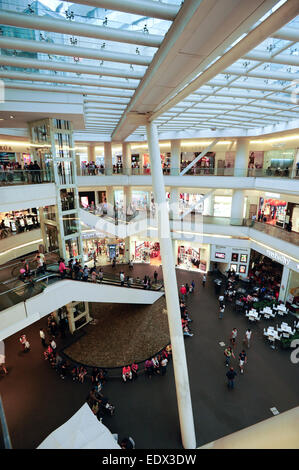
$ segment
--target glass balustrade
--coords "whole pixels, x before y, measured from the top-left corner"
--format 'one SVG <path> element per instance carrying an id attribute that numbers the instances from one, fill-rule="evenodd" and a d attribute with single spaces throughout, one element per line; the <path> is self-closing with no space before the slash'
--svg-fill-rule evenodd
<path id="1" fill-rule="evenodd" d="M 282 178 L 299 178 L 299 169 L 295 169 L 291 170 L 287 169 L 282 170 L 278 169 L 250 169 L 232 168 L 205 168 L 193 167 L 184 173 L 184 167 L 179 168 L 163 168 L 162 171 L 165 176 L 179 176 L 182 174 L 188 176 L 221 176 L 250 177 L 257 178 L 261 177 Z M 123 167 L 115 168 L 94 167 L 88 168 L 81 168 L 77 169 L 77 176 L 94 176 L 101 175 L 99 176 L 125 175 L 129 176 L 140 175 L 151 175 L 151 168 L 121 168 Z"/>
<path id="2" fill-rule="evenodd" d="M 54 180 L 52 169 L 48 169 L 44 170 L 12 170 L 4 171 L 0 169 L 0 186 L 31 184 L 37 184 L 53 182 Z"/>

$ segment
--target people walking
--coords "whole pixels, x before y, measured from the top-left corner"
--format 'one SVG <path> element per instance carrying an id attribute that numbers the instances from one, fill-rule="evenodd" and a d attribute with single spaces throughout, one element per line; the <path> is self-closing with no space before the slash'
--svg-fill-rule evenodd
<path id="1" fill-rule="evenodd" d="M 98 275 L 99 282 L 102 283 L 104 275 L 103 270 L 104 269 L 100 268 Z"/>
<path id="2" fill-rule="evenodd" d="M 235 357 L 233 351 L 231 347 L 227 347 L 224 351 L 225 361 L 225 365 L 228 366 L 230 365 L 230 361 L 232 356 L 235 360 Z"/>
<path id="3" fill-rule="evenodd" d="M 192 279 L 191 285 L 192 289 L 192 293 L 194 293 L 195 285 L 194 279 L 193 281 Z"/>
<path id="4" fill-rule="evenodd" d="M 242 350 L 239 355 L 239 361 L 240 373 L 243 374 L 244 372 L 244 366 L 247 362 L 247 356 L 245 350 Z"/>
<path id="5" fill-rule="evenodd" d="M 182 298 L 182 301 L 185 302 L 187 292 L 186 289 L 185 285 L 182 285 L 180 289 L 180 293 Z"/>
<path id="6" fill-rule="evenodd" d="M 158 278 L 158 274 L 156 270 L 154 273 L 154 282 L 157 283 Z"/>
<path id="7" fill-rule="evenodd" d="M 231 331 L 230 341 L 232 345 L 233 349 L 234 348 L 236 344 L 237 335 L 238 331 L 237 333 L 237 328 L 233 328 L 232 333 Z"/>
<path id="8" fill-rule="evenodd" d="M 124 286 L 125 278 L 124 271 L 123 273 L 121 270 L 120 275 L 121 286 Z"/>
<path id="9" fill-rule="evenodd" d="M 243 342 L 246 344 L 247 348 L 250 348 L 250 345 L 252 333 L 251 329 L 247 329 L 245 333 L 245 338 L 244 336 Z"/>
<path id="10" fill-rule="evenodd" d="M 202 280 L 202 286 L 205 287 L 206 281 L 206 276 L 204 273 Z"/>
<path id="11" fill-rule="evenodd" d="M 226 375 L 228 382 L 227 384 L 229 389 L 230 388 L 233 389 L 234 387 L 234 381 L 237 374 L 234 370 L 233 367 L 229 367 L 231 368 L 227 371 Z"/>
<path id="12" fill-rule="evenodd" d="M 44 347 L 48 346 L 46 344 L 45 338 L 46 338 L 44 330 L 41 328 L 39 333 L 41 340 L 42 346 Z"/>
<path id="13" fill-rule="evenodd" d="M 223 304 L 221 304 L 219 308 L 219 319 L 223 319 L 224 312 L 225 308 L 225 305 Z"/>

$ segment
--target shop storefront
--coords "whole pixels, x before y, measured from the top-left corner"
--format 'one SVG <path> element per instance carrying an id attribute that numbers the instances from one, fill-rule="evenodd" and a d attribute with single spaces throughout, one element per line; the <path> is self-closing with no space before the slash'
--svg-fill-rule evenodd
<path id="1" fill-rule="evenodd" d="M 259 200 L 258 221 L 283 228 L 285 227 L 286 221 L 286 216 L 287 202 L 282 200 L 276 199 L 266 199 L 261 197 Z"/>
<path id="2" fill-rule="evenodd" d="M 13 211 L 6 213 L 0 213 L 0 229 L 5 231 L 7 236 L 10 234 L 15 234 L 34 229 L 39 227 L 40 225 L 38 210 L 35 208 L 21 211 Z"/>
<path id="3" fill-rule="evenodd" d="M 211 264 L 211 269 L 213 270 L 217 269 L 224 273 L 229 270 L 235 272 L 242 278 L 248 277 L 249 263 L 250 253 L 250 249 L 246 248 L 239 248 L 227 246 L 217 245 L 211 245 L 211 255 L 210 259 L 212 263 Z"/>
<path id="4" fill-rule="evenodd" d="M 299 272 L 291 271 L 290 271 L 288 283 L 287 290 L 286 300 L 287 306 L 293 314 L 295 314 L 299 319 Z"/>
<path id="5" fill-rule="evenodd" d="M 131 199 L 131 203 L 132 209 L 138 210 L 146 210 L 148 206 L 149 208 L 150 202 L 150 193 L 147 191 L 143 191 L 133 190 L 132 192 Z M 115 201 L 119 210 L 123 210 L 124 208 L 124 191 L 122 190 L 115 190 L 114 193 L 115 197 Z"/>
<path id="6" fill-rule="evenodd" d="M 213 174 L 215 166 L 215 152 L 207 152 L 203 157 L 199 159 L 187 173 L 194 174 Z M 181 169 L 186 168 L 195 158 L 199 156 L 201 152 L 181 152 Z"/>
<path id="7" fill-rule="evenodd" d="M 209 269 L 209 255 L 210 249 L 209 245 L 197 243 L 195 242 L 191 244 L 185 241 L 179 241 L 175 240 L 174 243 L 174 251 L 176 255 L 176 266 L 179 268 L 194 271 L 207 273 Z"/>
<path id="8" fill-rule="evenodd" d="M 264 152 L 264 169 L 266 169 L 269 175 L 280 176 L 288 176 L 291 172 L 293 165 L 296 153 L 296 149 L 286 149 L 282 150 L 271 150 Z"/>
<path id="9" fill-rule="evenodd" d="M 147 263 L 147 264 L 160 266 L 161 264 L 160 245 L 158 240 L 152 239 L 140 239 L 136 237 L 131 237 L 130 242 L 130 256 L 134 263 Z"/>
<path id="10" fill-rule="evenodd" d="M 123 239 L 103 238 L 95 238 L 93 234 L 89 239 L 88 235 L 83 234 L 83 256 L 84 262 L 92 261 L 96 255 L 97 259 L 97 264 L 104 265 L 111 264 L 113 259 L 115 258 L 117 263 L 122 263 L 126 262 L 126 255 L 125 242 Z"/>
<path id="11" fill-rule="evenodd" d="M 214 211 L 213 215 L 216 217 L 230 217 L 231 215 L 231 211 L 232 197 L 230 196 L 215 196 L 214 201 Z"/>

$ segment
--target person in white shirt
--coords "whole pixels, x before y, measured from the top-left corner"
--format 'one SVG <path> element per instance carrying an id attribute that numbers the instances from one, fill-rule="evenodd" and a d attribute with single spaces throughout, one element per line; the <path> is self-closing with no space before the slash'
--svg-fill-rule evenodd
<path id="1" fill-rule="evenodd" d="M 40 332 L 39 332 L 41 340 L 43 346 L 46 347 L 45 336 L 45 334 L 43 330 L 44 329 L 40 329 Z"/>
<path id="2" fill-rule="evenodd" d="M 50 344 L 53 350 L 54 353 L 57 347 L 54 337 L 53 336 L 51 343 Z"/>
<path id="3" fill-rule="evenodd" d="M 252 332 L 250 329 L 247 329 L 245 333 L 244 342 L 247 346 L 249 349 L 250 347 L 250 343 Z"/>

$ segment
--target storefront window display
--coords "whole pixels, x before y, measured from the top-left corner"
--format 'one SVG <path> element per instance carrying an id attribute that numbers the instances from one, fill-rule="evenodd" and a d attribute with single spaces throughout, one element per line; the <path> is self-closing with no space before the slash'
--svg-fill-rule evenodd
<path id="1" fill-rule="evenodd" d="M 34 208 L 23 211 L 13 211 L 6 213 L 0 213 L 0 223 L 1 237 L 5 238 L 7 236 L 19 233 L 37 228 L 40 226 L 39 219 L 38 210 Z"/>
<path id="2" fill-rule="evenodd" d="M 187 173 L 188 174 L 213 174 L 215 166 L 215 152 L 207 152 L 203 157 L 199 159 Z M 187 167 L 195 158 L 199 156 L 201 152 L 181 152 L 181 170 Z"/>
<path id="3" fill-rule="evenodd" d="M 258 217 L 258 221 L 268 223 L 266 224 L 275 225 L 280 227 L 284 227 L 286 220 L 286 211 L 287 205 L 286 201 L 275 199 L 268 199 L 260 198 L 259 205 Z"/>
<path id="4" fill-rule="evenodd" d="M 95 238 L 89 239 L 83 239 L 83 246 L 84 260 L 85 262 L 93 260 L 95 255 L 97 258 L 97 264 L 101 265 L 110 264 L 115 256 L 116 262 L 119 263 L 125 262 L 125 241 L 122 239 Z"/>
<path id="5" fill-rule="evenodd" d="M 184 269 L 193 270 L 203 272 L 207 272 L 208 268 L 208 261 L 209 257 L 208 250 L 208 246 L 204 245 L 196 244 L 192 246 L 189 245 L 185 242 L 177 242 L 177 266 Z"/>
<path id="6" fill-rule="evenodd" d="M 130 243 L 132 243 L 131 248 L 132 258 L 134 262 L 147 263 L 153 265 L 161 265 L 161 261 L 160 248 L 159 242 L 155 241 L 143 241 L 135 240 Z"/>
<path id="7" fill-rule="evenodd" d="M 231 213 L 231 209 L 232 197 L 230 196 L 215 196 L 214 203 L 214 216 L 217 217 L 230 217 Z"/>
<path id="8" fill-rule="evenodd" d="M 65 246 L 67 259 L 74 258 L 78 256 L 79 254 L 79 242 L 78 238 L 73 238 L 65 241 Z"/>
<path id="9" fill-rule="evenodd" d="M 287 172 L 291 171 L 295 157 L 296 151 L 295 149 L 285 149 L 283 150 L 271 150 L 264 152 L 264 168 L 266 168 L 268 173 L 276 176 L 287 176 Z"/>

